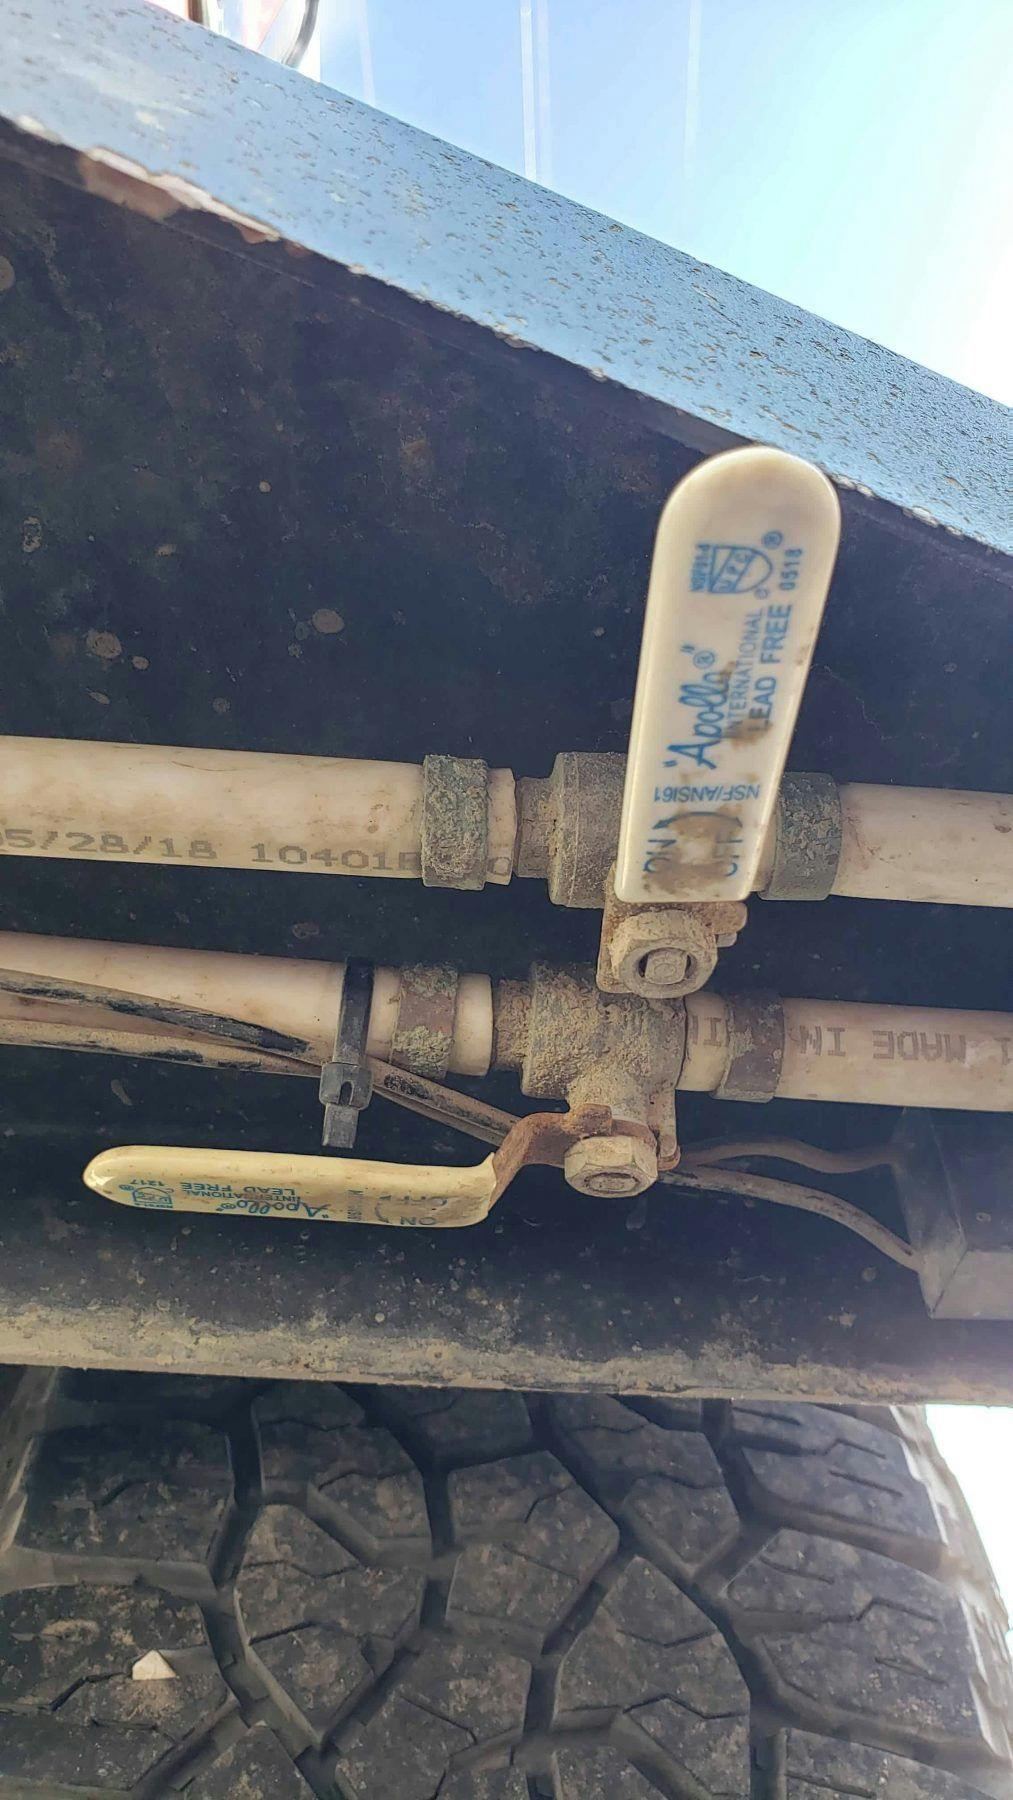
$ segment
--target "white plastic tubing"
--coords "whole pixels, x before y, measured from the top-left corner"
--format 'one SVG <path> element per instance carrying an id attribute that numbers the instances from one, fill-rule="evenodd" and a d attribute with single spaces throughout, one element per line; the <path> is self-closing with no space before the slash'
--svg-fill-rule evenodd
<path id="1" fill-rule="evenodd" d="M 784 999 L 785 1051 L 777 1095 L 799 1099 L 987 1111 L 1013 1111 L 1013 1016 L 1005 1014 Z M 345 966 L 232 954 L 142 947 L 0 933 L 0 967 L 104 985 L 246 1020 L 308 1040 L 323 1062 L 331 1053 Z M 693 1091 L 713 1091 L 721 1081 L 727 1059 L 728 1021 L 724 999 L 708 990 L 687 997 L 687 1052 L 676 1086 Z M 492 1052 L 492 994 L 488 976 L 461 976 L 450 1067 L 456 1073 L 480 1075 L 489 1069 Z M 375 1056 L 389 1056 L 400 982 L 397 970 L 377 969 L 367 1049 Z M 0 1022 L 51 1018 L 50 1003 L 25 1002 L 0 992 Z M 73 1017 L 87 1024 L 85 1009 L 75 1007 Z M 107 1029 L 116 1022 L 108 1012 L 101 1016 Z"/>
<path id="2" fill-rule="evenodd" d="M 1013 908 L 1013 796 L 978 792 L 843 783 L 838 789 L 841 818 L 841 842 L 831 893 L 850 897 Z M 774 857 L 777 821 L 775 817 L 762 851 L 757 884 L 761 892 L 769 879 Z"/>
<path id="3" fill-rule="evenodd" d="M 306 1040 L 323 1063 L 332 1055 L 345 971 L 344 964 L 0 933 L 0 969 L 48 975 L 117 989 L 234 1018 Z M 458 1074 L 483 1075 L 489 1070 L 492 1046 L 492 997 L 489 976 L 463 974 L 459 981 L 450 1070 Z M 388 1059 L 397 1020 L 400 979 L 396 970 L 376 968 L 367 1049 L 372 1056 Z M 56 1010 L 50 1002 L 24 1002 L 0 991 L 0 1019 L 22 1018 L 45 1022 Z M 63 1008 L 61 1017 L 108 1028 L 124 1022 L 109 1013 L 75 1004 L 72 1014 Z"/>
<path id="4" fill-rule="evenodd" d="M 289 755 L 9 737 L 0 739 L 0 854 L 317 873 L 411 879 L 421 875 L 423 773 L 416 765 Z M 841 787 L 842 845 L 832 892 L 857 897 L 1013 907 L 1013 796 L 863 785 Z M 513 869 L 516 825 L 513 776 L 499 769 L 489 773 L 489 882 L 508 883 Z M 772 841 L 767 846 L 758 885 L 768 879 Z"/>
<path id="5" fill-rule="evenodd" d="M 423 770 L 416 765 L 305 756 L 32 738 L 0 737 L 1 851 L 18 855 L 126 862 L 417 879 L 421 872 Z M 512 775 L 494 770 L 489 777 L 489 881 L 508 882 L 512 871 L 516 825 Z"/>
<path id="6" fill-rule="evenodd" d="M 1013 1015 L 992 1013 L 813 1000 L 784 999 L 782 1003 L 785 1033 L 784 1054 L 776 1094 L 785 1098 L 993 1112 L 1013 1112 Z M 678 1087 L 710 1093 L 721 1081 L 727 1057 L 728 1019 L 724 999 L 708 990 L 687 996 L 687 1051 Z"/>
<path id="7" fill-rule="evenodd" d="M 854 784 L 840 786 L 843 840 L 832 892 L 857 897 L 977 905 L 1001 908 L 1013 907 L 1013 797 L 995 794 Z"/>

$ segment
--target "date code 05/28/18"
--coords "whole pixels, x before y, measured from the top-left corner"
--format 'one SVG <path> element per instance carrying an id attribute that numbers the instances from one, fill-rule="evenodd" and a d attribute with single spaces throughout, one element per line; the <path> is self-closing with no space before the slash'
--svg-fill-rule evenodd
<path id="1" fill-rule="evenodd" d="M 419 873 L 421 857 L 417 851 L 368 850 L 357 848 L 338 849 L 326 846 L 316 849 L 297 844 L 273 844 L 265 841 L 252 844 L 222 847 L 205 837 L 154 837 L 147 833 L 135 838 L 114 832 L 91 833 L 74 829 L 34 829 L 27 827 L 12 826 L 0 828 L 0 852 L 78 857 L 90 855 L 129 859 L 223 862 L 233 865 L 276 863 L 288 867 L 312 866 L 356 872 Z"/>

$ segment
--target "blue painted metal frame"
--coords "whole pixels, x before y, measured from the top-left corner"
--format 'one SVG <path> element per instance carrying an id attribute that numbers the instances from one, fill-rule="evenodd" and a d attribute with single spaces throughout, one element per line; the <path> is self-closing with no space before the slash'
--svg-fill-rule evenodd
<path id="1" fill-rule="evenodd" d="M 224 216 L 249 238 L 281 242 L 345 269 L 373 289 L 370 304 L 407 299 L 509 345 L 545 353 L 658 409 L 652 424 L 700 451 L 743 439 L 769 442 L 813 459 L 842 486 L 879 498 L 916 520 L 1006 551 L 1013 549 L 1013 517 L 1003 476 L 1010 444 L 1009 410 L 842 329 L 452 146 L 162 13 L 142 0 L 3 0 L 0 111 L 33 154 L 69 149 L 84 184 L 112 193 L 121 173 L 120 196 L 193 227 Z M 146 201 L 130 179 L 150 189 Z"/>

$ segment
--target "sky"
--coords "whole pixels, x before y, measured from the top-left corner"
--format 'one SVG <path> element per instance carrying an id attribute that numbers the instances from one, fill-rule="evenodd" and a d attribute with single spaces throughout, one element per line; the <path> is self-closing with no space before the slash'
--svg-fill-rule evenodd
<path id="1" fill-rule="evenodd" d="M 321 0 L 320 71 L 325 82 L 568 195 L 999 399 L 1013 400 L 1013 337 L 1008 328 L 1013 265 L 1009 170 L 1013 165 L 1013 0 L 696 0 L 425 0 Z"/>
<path id="2" fill-rule="evenodd" d="M 543 184 L 997 399 L 1013 402 L 1013 106 L 1013 0 L 688 0 L 323 0 L 313 69 L 328 84 Z M 938 1441 L 964 1488 L 1013 1613 L 1013 1409 L 932 1407 L 929 1416 Z"/>
<path id="3" fill-rule="evenodd" d="M 1013 1616 L 1013 1531 L 1010 1520 L 1010 1496 L 1013 1492 L 1013 1409 L 963 1406 L 929 1406 L 928 1419 L 940 1449 L 960 1483 L 982 1537 L 1009 1614 Z M 1013 1652 L 1013 1631 L 1008 1639 Z"/>

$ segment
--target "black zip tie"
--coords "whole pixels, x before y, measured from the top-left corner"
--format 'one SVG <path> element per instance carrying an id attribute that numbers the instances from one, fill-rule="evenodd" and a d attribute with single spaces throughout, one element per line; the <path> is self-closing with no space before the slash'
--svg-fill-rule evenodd
<path id="1" fill-rule="evenodd" d="M 322 1143 L 325 1148 L 346 1150 L 354 1147 L 359 1113 L 369 1104 L 373 1087 L 372 1072 L 366 1057 L 374 978 L 373 964 L 353 958 L 346 965 L 332 1059 L 322 1066 L 318 1095 L 324 1108 Z"/>

